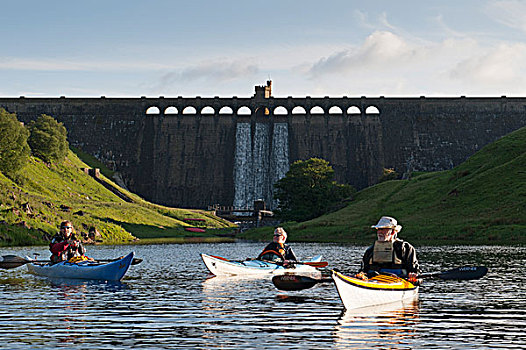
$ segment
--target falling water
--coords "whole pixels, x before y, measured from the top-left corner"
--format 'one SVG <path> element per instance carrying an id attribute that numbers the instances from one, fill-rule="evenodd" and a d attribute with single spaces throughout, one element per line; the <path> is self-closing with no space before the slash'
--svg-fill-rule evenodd
<path id="1" fill-rule="evenodd" d="M 268 203 L 269 168 L 269 124 L 256 123 L 255 130 L 253 153 L 253 165 L 254 199 L 257 200 L 261 199 Z"/>
<path id="2" fill-rule="evenodd" d="M 273 198 L 273 186 L 275 182 L 284 177 L 289 168 L 288 127 L 287 123 L 277 123 L 273 125 L 272 139 L 270 135 L 271 125 L 267 123 L 256 123 L 253 140 L 251 136 L 251 125 L 247 123 L 238 123 L 236 133 L 235 165 L 234 174 L 234 207 L 240 209 L 252 207 L 254 200 L 263 199 L 270 209 L 274 209 L 277 205 Z"/>
<path id="3" fill-rule="evenodd" d="M 247 208 L 249 203 L 253 203 L 253 194 L 252 153 L 251 130 L 250 123 L 238 123 L 236 131 L 235 165 L 234 168 L 234 201 L 233 205 L 235 208 L 242 209 Z"/>
<path id="4" fill-rule="evenodd" d="M 273 191 L 273 185 L 279 180 L 284 177 L 289 169 L 289 161 L 288 130 L 288 123 L 275 123 L 274 128 L 272 141 L 271 166 L 270 181 L 271 186 L 269 195 L 271 196 L 267 202 L 273 210 L 278 206 L 277 200 L 274 200 L 272 195 Z"/>

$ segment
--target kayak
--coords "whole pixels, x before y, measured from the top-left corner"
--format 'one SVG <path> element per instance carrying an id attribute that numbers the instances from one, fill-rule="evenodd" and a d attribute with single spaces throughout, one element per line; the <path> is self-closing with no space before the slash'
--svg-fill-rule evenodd
<path id="1" fill-rule="evenodd" d="M 341 274 L 333 270 L 332 276 L 341 300 L 347 310 L 373 306 L 378 305 L 396 302 L 417 297 L 419 287 L 414 285 L 406 280 L 396 276 L 386 275 L 379 275 L 367 280 L 363 280 Z"/>
<path id="2" fill-rule="evenodd" d="M 201 254 L 204 263 L 211 273 L 217 276 L 233 275 L 256 276 L 261 276 L 283 274 L 286 272 L 305 273 L 311 274 L 320 272 L 315 267 L 304 264 L 296 264 L 290 267 L 284 267 L 279 264 L 267 261 L 257 260 L 236 261 L 227 259 L 222 257 L 209 255 L 205 254 Z M 317 262 L 321 261 L 321 254 L 303 262 Z"/>
<path id="3" fill-rule="evenodd" d="M 122 258 L 108 263 L 102 263 L 94 261 L 84 261 L 72 263 L 66 262 L 62 262 L 51 265 L 44 263 L 37 263 L 37 262 L 26 264 L 30 273 L 40 276 L 55 278 L 83 279 L 98 280 L 106 280 L 117 281 L 121 280 L 130 267 L 134 257 L 134 251 Z"/>
<path id="4" fill-rule="evenodd" d="M 185 227 L 185 230 L 191 232 L 203 233 L 206 232 L 206 229 L 195 227 Z"/>

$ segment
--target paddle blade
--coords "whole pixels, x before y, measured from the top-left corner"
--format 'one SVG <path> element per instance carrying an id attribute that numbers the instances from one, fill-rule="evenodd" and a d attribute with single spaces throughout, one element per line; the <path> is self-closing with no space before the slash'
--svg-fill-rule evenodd
<path id="1" fill-rule="evenodd" d="M 481 266 L 475 267 L 467 266 L 465 267 L 460 267 L 450 270 L 442 272 L 428 274 L 428 275 L 422 273 L 421 277 L 437 277 L 444 280 L 472 280 L 481 278 L 486 275 L 488 271 L 488 267 Z"/>
<path id="2" fill-rule="evenodd" d="M 296 291 L 310 288 L 317 284 L 317 281 L 314 279 L 309 277 L 296 275 L 280 275 L 272 277 L 272 281 L 275 287 L 280 290 L 287 291 Z"/>
<path id="3" fill-rule="evenodd" d="M 328 265 L 328 262 L 299 262 L 297 263 L 311 266 L 320 268 L 329 266 Z"/>
<path id="4" fill-rule="evenodd" d="M 121 257 L 113 259 L 94 259 L 95 261 L 100 263 L 107 262 L 112 262 L 120 260 L 124 258 L 124 256 L 121 256 Z M 139 258 L 133 258 L 131 265 L 136 265 L 142 263 L 143 259 Z"/>
<path id="5" fill-rule="evenodd" d="M 13 255 L 6 255 L 2 257 L 2 261 L 0 261 L 0 268 L 7 269 L 17 268 L 18 267 L 26 264 L 30 262 L 29 260 L 24 259 L 24 258 Z"/>
<path id="6" fill-rule="evenodd" d="M 333 278 L 329 279 L 317 279 L 306 276 L 288 274 L 286 275 L 278 275 L 273 277 L 272 280 L 273 283 L 277 289 L 285 291 L 297 291 L 310 288 L 319 283 L 326 282 L 331 282 Z"/>
<path id="7" fill-rule="evenodd" d="M 143 260 L 144 259 L 137 258 L 133 258 L 131 265 L 135 265 L 140 264 Z"/>

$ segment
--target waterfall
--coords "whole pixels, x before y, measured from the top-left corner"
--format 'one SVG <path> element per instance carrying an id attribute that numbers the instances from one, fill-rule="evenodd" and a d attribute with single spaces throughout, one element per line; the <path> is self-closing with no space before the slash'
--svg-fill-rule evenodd
<path id="1" fill-rule="evenodd" d="M 235 165 L 234 172 L 234 209 L 252 208 L 254 200 L 263 199 L 269 209 L 277 208 L 277 203 L 273 198 L 274 183 L 284 177 L 289 168 L 288 123 L 274 123 L 272 137 L 270 137 L 271 124 L 267 123 L 255 123 L 255 130 L 253 140 L 251 134 L 251 123 L 238 123 L 236 130 Z"/>
<path id="2" fill-rule="evenodd" d="M 253 176 L 252 172 L 253 168 L 252 161 L 252 152 L 251 129 L 250 123 L 238 123 L 236 130 L 235 164 L 234 167 L 234 208 L 243 209 L 252 205 L 254 199 L 252 187 L 253 185 Z"/>
<path id="3" fill-rule="evenodd" d="M 278 205 L 277 201 L 273 197 L 274 184 L 279 180 L 284 177 L 289 169 L 289 162 L 288 129 L 288 123 L 275 123 L 274 128 L 272 142 L 271 163 L 270 172 L 270 199 L 267 203 L 270 205 L 272 209 L 276 209 Z"/>
<path id="4" fill-rule="evenodd" d="M 256 123 L 255 128 L 253 155 L 253 178 L 254 200 L 262 199 L 268 204 L 269 167 L 269 124 Z"/>

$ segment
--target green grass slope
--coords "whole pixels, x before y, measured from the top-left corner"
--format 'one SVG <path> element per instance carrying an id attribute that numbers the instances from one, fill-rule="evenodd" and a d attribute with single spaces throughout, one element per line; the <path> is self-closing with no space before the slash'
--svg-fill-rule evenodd
<path id="1" fill-rule="evenodd" d="M 43 244 L 42 235 L 56 233 L 59 223 L 63 220 L 71 220 L 78 233 L 87 231 L 92 225 L 99 230 L 105 243 L 120 243 L 132 241 L 136 238 L 175 238 L 196 236 L 184 230 L 184 226 L 193 226 L 183 221 L 187 218 L 202 218 L 207 229 L 205 236 L 233 230 L 234 226 L 230 223 L 205 211 L 170 208 L 150 203 L 136 195 L 121 188 L 101 174 L 101 178 L 127 196 L 132 202 L 124 201 L 81 170 L 89 167 L 72 152 L 70 152 L 62 165 L 46 165 L 40 159 L 32 157 L 29 163 L 17 178 L 15 183 L 0 173 L 0 245 L 22 245 Z"/>
<path id="2" fill-rule="evenodd" d="M 526 128 L 522 128 L 485 147 L 459 166 L 449 171 L 419 174 L 408 180 L 400 180 L 384 182 L 358 192 L 348 206 L 336 212 L 325 215 L 307 222 L 283 224 L 289 232 L 289 239 L 297 241 L 316 241 L 365 243 L 375 239 L 375 231 L 370 228 L 383 214 L 395 217 L 403 227 L 399 236 L 416 244 L 444 243 L 465 244 L 526 244 Z M 268 240 L 271 236 L 269 227 L 245 232 L 243 238 Z"/>

